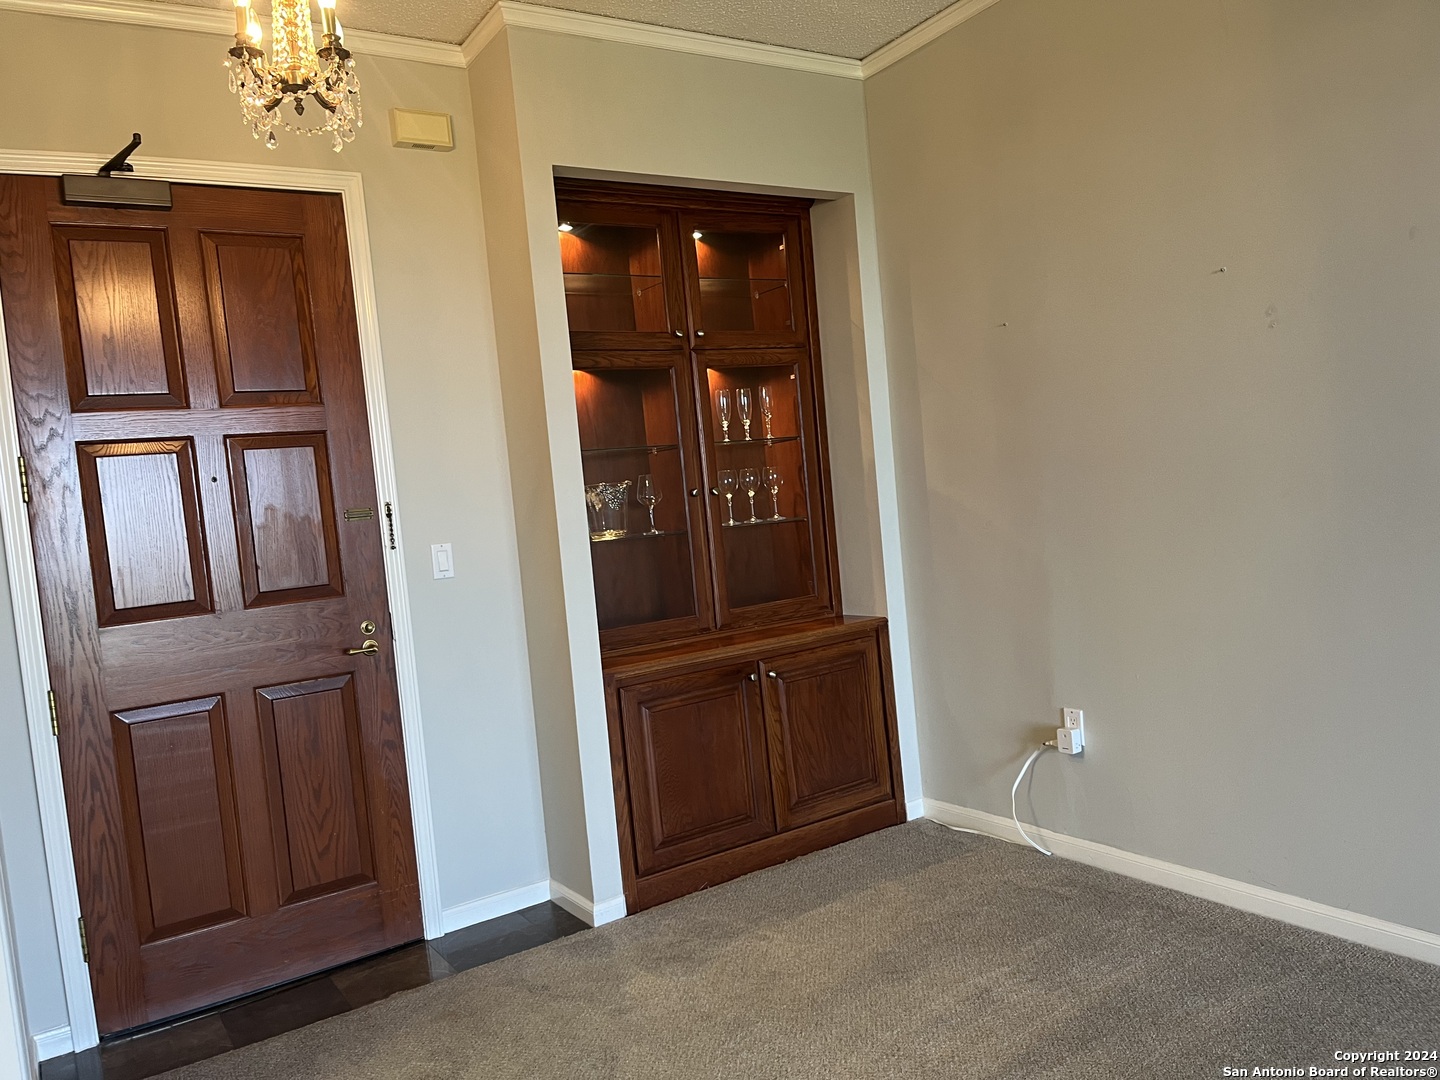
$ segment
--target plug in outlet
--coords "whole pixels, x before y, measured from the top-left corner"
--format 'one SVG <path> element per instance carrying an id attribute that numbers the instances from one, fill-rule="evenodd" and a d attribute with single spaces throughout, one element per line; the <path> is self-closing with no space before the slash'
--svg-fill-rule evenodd
<path id="1" fill-rule="evenodd" d="M 1062 726 L 1057 729 L 1055 745 L 1059 752 L 1069 755 L 1079 755 L 1083 753 L 1085 743 L 1083 710 L 1076 708 L 1063 708 L 1062 713 Z"/>

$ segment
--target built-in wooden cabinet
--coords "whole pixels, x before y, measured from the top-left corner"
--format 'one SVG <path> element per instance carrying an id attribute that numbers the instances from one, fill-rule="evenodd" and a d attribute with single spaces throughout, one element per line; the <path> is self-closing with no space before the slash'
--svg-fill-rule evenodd
<path id="1" fill-rule="evenodd" d="M 557 207 L 598 623 L 605 664 L 627 893 L 632 910 L 902 819 L 884 619 L 839 619 L 838 581 L 817 342 L 807 201 L 560 179 Z"/>

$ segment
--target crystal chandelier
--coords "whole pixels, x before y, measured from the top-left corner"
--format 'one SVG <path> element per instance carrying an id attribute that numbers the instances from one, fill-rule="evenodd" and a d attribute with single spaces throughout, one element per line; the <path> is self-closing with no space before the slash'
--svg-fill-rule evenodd
<path id="1" fill-rule="evenodd" d="M 316 49 L 309 0 L 273 0 L 271 19 L 272 46 L 269 58 L 260 48 L 262 29 L 248 0 L 235 0 L 236 35 L 224 65 L 228 69 L 230 90 L 240 96 L 244 121 L 250 125 L 255 137 L 272 149 L 277 145 L 275 127 L 303 135 L 331 135 L 335 152 L 353 139 L 362 122 L 358 82 L 351 53 L 344 47 L 333 0 L 319 0 L 323 46 Z M 306 108 L 310 102 L 313 121 L 307 119 Z"/>

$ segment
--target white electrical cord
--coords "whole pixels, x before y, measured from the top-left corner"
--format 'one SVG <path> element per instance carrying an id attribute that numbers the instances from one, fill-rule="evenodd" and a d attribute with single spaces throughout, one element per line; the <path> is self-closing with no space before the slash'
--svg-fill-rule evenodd
<path id="1" fill-rule="evenodd" d="M 1012 786 L 1012 818 L 1022 837 L 1034 848 L 1047 856 L 1051 856 L 1053 853 L 1032 839 L 1025 830 L 1019 819 L 1016 801 L 1018 789 L 1025 775 L 1037 758 L 1054 744 L 1047 743 L 1034 751 L 1025 761 Z"/>

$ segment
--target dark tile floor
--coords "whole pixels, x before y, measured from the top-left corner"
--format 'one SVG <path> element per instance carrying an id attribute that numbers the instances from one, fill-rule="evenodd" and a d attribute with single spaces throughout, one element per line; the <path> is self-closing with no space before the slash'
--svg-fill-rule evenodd
<path id="1" fill-rule="evenodd" d="M 460 930 L 433 941 L 415 943 L 142 1032 L 104 1040 L 99 1047 L 42 1062 L 41 1080 L 139 1080 L 345 1012 L 585 929 L 584 923 L 553 903 L 544 903 Z"/>

